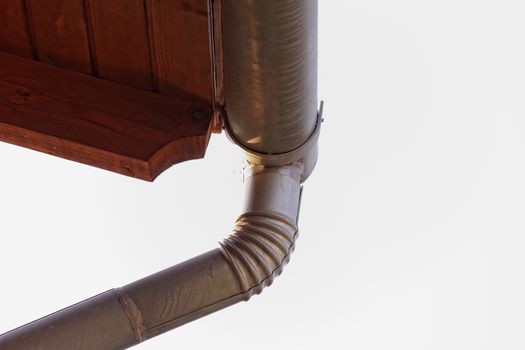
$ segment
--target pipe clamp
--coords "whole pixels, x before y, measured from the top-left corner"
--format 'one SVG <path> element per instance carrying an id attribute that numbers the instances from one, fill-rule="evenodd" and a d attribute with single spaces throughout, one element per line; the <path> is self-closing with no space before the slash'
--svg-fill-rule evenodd
<path id="1" fill-rule="evenodd" d="M 291 164 L 307 157 L 311 151 L 317 144 L 321 129 L 321 125 L 324 120 L 323 117 L 324 101 L 321 101 L 314 130 L 308 139 L 300 146 L 295 149 L 288 152 L 275 154 L 263 153 L 255 151 L 246 146 L 240 141 L 236 137 L 229 126 L 228 119 L 224 110 L 222 110 L 225 130 L 230 141 L 239 146 L 244 152 L 246 157 L 246 161 L 252 164 L 268 166 L 281 166 Z"/>

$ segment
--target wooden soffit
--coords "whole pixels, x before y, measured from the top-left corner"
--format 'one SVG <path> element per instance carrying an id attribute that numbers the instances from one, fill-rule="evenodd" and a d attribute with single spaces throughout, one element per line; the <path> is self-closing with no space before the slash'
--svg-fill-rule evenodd
<path id="1" fill-rule="evenodd" d="M 218 123 L 213 111 L 216 90 L 215 49 L 209 42 L 218 26 L 213 21 L 212 1 L 204 0 L 0 0 L 0 140 L 141 179 L 151 181 L 176 162 L 204 157 L 211 131 L 217 130 Z"/>

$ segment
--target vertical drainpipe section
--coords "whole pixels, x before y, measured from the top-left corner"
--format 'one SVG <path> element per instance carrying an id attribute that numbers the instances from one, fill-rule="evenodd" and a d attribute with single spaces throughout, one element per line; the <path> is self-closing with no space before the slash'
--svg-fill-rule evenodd
<path id="1" fill-rule="evenodd" d="M 281 166 L 300 161 L 305 167 L 304 180 L 312 171 L 317 160 L 317 141 L 320 130 L 322 110 L 318 112 L 317 79 L 317 25 L 318 19 L 317 0 L 221 0 L 222 16 L 222 52 L 224 64 L 224 94 L 225 102 L 223 118 L 229 138 L 244 150 L 248 163 L 267 166 Z"/>
<path id="2" fill-rule="evenodd" d="M 288 261 L 298 233 L 297 222 L 302 189 L 300 184 L 311 173 L 317 158 L 317 142 L 321 118 L 317 110 L 317 0 L 222 0 L 224 72 L 224 104 L 221 110 L 230 138 L 245 151 L 247 162 L 245 171 L 246 195 L 244 211 L 237 220 L 231 235 L 222 242 L 218 248 L 123 287 L 113 289 L 4 334 L 0 336 L 0 350 L 114 350 L 127 348 L 167 331 L 260 293 L 265 286 L 270 285 Z"/>
<path id="3" fill-rule="evenodd" d="M 230 135 L 249 152 L 260 154 L 281 154 L 290 152 L 302 146 L 310 137 L 315 129 L 317 116 L 317 0 L 221 0 L 222 18 L 225 100 Z"/>

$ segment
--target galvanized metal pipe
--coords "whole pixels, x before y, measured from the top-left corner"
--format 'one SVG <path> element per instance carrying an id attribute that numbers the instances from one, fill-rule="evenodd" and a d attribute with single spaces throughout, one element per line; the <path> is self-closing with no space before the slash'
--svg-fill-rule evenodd
<path id="1" fill-rule="evenodd" d="M 248 162 L 246 178 L 247 194 L 245 210 L 235 224 L 233 232 L 218 248 L 197 257 L 121 288 L 113 289 L 0 336 L 0 350 L 109 350 L 124 349 L 188 322 L 243 300 L 247 300 L 272 282 L 288 261 L 297 237 L 297 223 L 301 194 L 301 182 L 311 173 L 317 158 L 317 141 L 321 118 L 317 111 L 317 0 L 222 0 L 222 11 L 210 11 L 222 16 L 222 44 L 224 63 L 224 102 L 220 100 L 229 135 L 246 153 Z"/>
<path id="2" fill-rule="evenodd" d="M 282 164 L 268 164 L 266 155 L 283 154 L 299 148 L 309 140 L 315 129 L 317 120 L 317 0 L 222 0 L 222 42 L 224 66 L 224 86 L 226 119 L 230 135 L 245 150 L 254 154 L 261 154 L 256 161 L 260 165 L 283 165 L 291 160 L 285 159 Z M 305 151 L 300 157 L 307 156 Z"/>
<path id="3" fill-rule="evenodd" d="M 0 350 L 109 350 L 124 349 L 184 324 L 260 293 L 280 272 L 289 259 L 297 234 L 297 223 L 301 190 L 300 181 L 302 169 L 300 164 L 270 169 L 254 166 L 247 168 L 247 199 L 245 211 L 237 220 L 232 234 L 222 242 L 221 247 L 121 288 L 111 290 L 4 334 L 0 336 Z"/>

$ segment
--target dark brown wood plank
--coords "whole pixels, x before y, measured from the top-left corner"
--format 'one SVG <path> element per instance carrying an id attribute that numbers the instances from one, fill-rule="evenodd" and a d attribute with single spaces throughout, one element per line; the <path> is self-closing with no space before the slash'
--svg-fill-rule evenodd
<path id="1" fill-rule="evenodd" d="M 146 12 L 143 0 L 85 0 L 88 13 L 88 20 L 93 54 L 98 76 L 137 87 L 150 90 L 154 89 L 147 27 L 146 22 Z"/>
<path id="2" fill-rule="evenodd" d="M 198 99 L 185 99 L 169 97 L 33 61 L 0 52 L 0 140 L 15 144 L 138 178 L 151 181 L 163 171 L 175 163 L 204 156 L 210 134 L 210 126 L 212 114 L 211 105 L 204 104 Z"/>
<path id="3" fill-rule="evenodd" d="M 86 73 L 91 73 L 91 63 L 89 49 L 83 0 L 27 0 L 28 7 L 28 11 L 31 15 L 35 46 L 38 52 L 41 61 L 59 66 L 65 68 Z"/>
<path id="4" fill-rule="evenodd" d="M 209 39 L 208 0 L 146 0 L 150 29 L 154 67 L 155 81 L 156 79 L 160 93 L 176 96 L 186 93 L 191 93 L 207 101 L 212 101 L 212 80 L 211 57 Z"/>
<path id="5" fill-rule="evenodd" d="M 24 0 L 0 0 L 0 51 L 9 53 L 29 58 L 33 57 L 31 38 L 29 29 Z"/>

